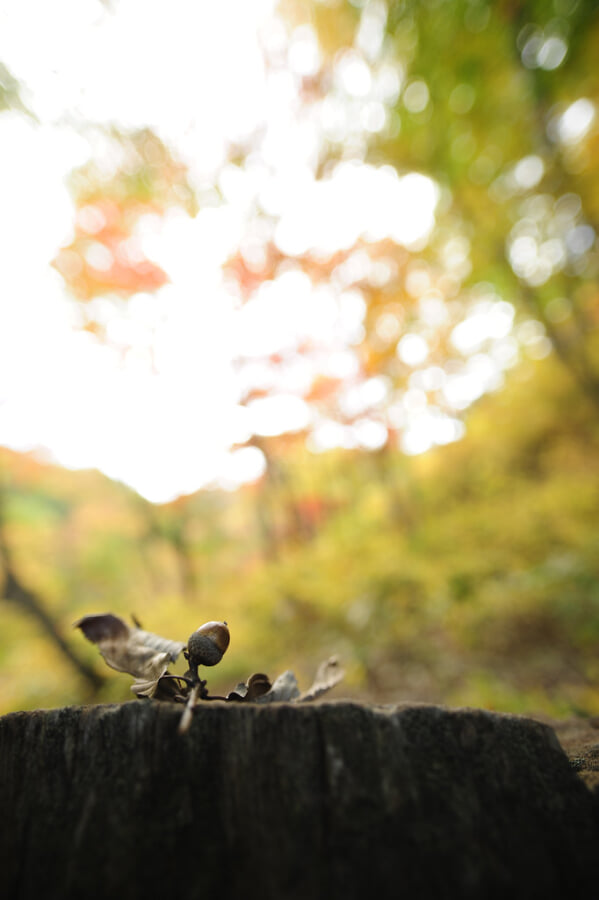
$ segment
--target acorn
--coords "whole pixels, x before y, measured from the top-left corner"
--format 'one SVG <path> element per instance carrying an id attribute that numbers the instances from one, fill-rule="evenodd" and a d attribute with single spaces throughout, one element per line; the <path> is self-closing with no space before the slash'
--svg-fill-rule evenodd
<path id="1" fill-rule="evenodd" d="M 211 621 L 202 625 L 189 637 L 187 645 L 187 654 L 190 666 L 196 667 L 200 665 L 207 666 L 213 666 L 219 663 L 229 644 L 230 640 L 229 630 L 226 622 Z"/>

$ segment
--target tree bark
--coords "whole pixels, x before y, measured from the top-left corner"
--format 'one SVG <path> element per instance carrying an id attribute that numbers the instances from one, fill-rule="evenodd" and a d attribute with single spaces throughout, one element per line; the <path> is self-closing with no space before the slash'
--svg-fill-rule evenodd
<path id="1" fill-rule="evenodd" d="M 12 898 L 137 898 L 182 896 L 185 900 L 224 898 L 255 900 L 318 900 L 322 898 L 486 898 L 574 898 L 595 895 L 598 878 L 598 821 L 592 794 L 577 777 L 550 727 L 530 720 L 478 711 L 405 706 L 370 708 L 351 703 L 236 705 L 217 702 L 200 704 L 187 734 L 176 733 L 182 707 L 164 703 L 134 701 L 126 704 L 9 714 L 0 720 L 0 895 Z"/>

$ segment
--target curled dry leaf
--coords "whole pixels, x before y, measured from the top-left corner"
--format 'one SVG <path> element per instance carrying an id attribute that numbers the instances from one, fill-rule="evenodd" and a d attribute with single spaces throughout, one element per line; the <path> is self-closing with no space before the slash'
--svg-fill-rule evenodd
<path id="1" fill-rule="evenodd" d="M 253 702 L 259 697 L 270 691 L 272 686 L 268 676 L 261 673 L 255 673 L 248 679 L 246 683 L 239 683 L 234 690 L 227 695 L 226 700 L 231 702 Z"/>
<path id="2" fill-rule="evenodd" d="M 139 696 L 154 696 L 159 679 L 164 675 L 170 662 L 175 662 L 185 646 L 183 642 L 172 641 L 137 627 L 132 627 L 115 615 L 108 613 L 86 616 L 74 623 L 74 627 L 79 627 L 87 639 L 96 644 L 106 663 L 113 669 L 133 675 L 137 680 L 131 689 Z"/>
<path id="3" fill-rule="evenodd" d="M 151 698 L 155 696 L 160 682 L 163 677 L 166 673 L 169 662 L 169 655 L 166 653 L 158 653 L 148 661 L 146 668 L 146 672 L 143 677 L 139 676 L 137 681 L 131 686 L 131 690 L 139 697 L 147 697 Z"/>
<path id="4" fill-rule="evenodd" d="M 318 667 L 313 683 L 309 689 L 301 694 L 298 698 L 298 702 L 303 702 L 315 700 L 331 689 L 342 680 L 345 674 L 336 656 L 333 656 L 326 660 Z"/>
<path id="5" fill-rule="evenodd" d="M 294 701 L 299 698 L 300 693 L 296 677 L 293 672 L 288 670 L 281 674 L 275 681 L 269 691 L 256 699 L 257 703 L 284 702 Z"/>
<path id="6" fill-rule="evenodd" d="M 181 676 L 172 675 L 167 672 L 158 679 L 154 692 L 151 696 L 157 700 L 181 703 L 187 702 L 190 689 L 190 685 L 188 680 Z"/>

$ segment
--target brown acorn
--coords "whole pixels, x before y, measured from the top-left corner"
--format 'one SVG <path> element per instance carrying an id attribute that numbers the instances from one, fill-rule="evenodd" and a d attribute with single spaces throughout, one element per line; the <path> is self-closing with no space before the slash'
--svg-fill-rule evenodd
<path id="1" fill-rule="evenodd" d="M 226 622 L 211 621 L 202 625 L 188 638 L 187 651 L 190 666 L 196 667 L 200 665 L 207 666 L 213 666 L 220 662 L 229 644 L 230 638 L 229 630 Z"/>

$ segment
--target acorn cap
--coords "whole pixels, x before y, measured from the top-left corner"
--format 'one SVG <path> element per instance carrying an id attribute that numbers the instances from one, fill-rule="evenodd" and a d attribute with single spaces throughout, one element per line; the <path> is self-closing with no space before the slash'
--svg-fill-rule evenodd
<path id="1" fill-rule="evenodd" d="M 212 666 L 220 662 L 230 642 L 229 630 L 225 622 L 210 621 L 200 626 L 189 638 L 187 646 L 190 663 L 196 665 Z"/>

